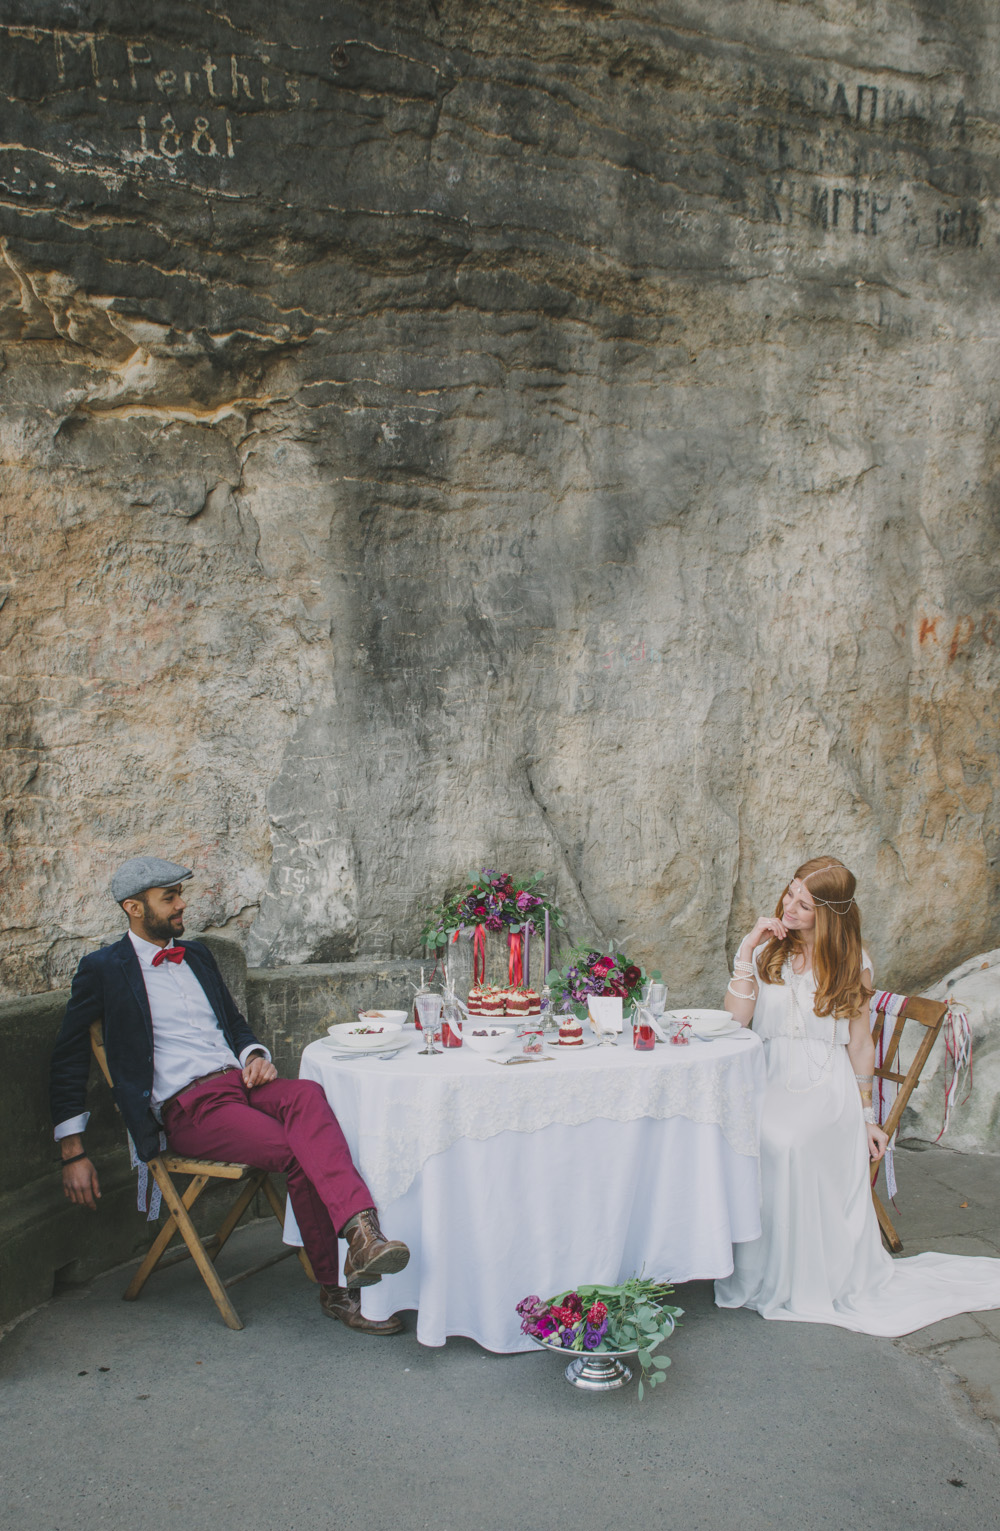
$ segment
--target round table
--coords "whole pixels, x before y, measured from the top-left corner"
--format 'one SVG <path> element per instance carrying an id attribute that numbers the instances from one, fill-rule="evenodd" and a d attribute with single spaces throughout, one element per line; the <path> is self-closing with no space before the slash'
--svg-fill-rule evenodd
<path id="1" fill-rule="evenodd" d="M 758 1145 L 765 1072 L 761 1042 L 751 1033 L 637 1053 L 624 1035 L 616 1047 L 546 1048 L 547 1062 L 503 1066 L 465 1046 L 430 1057 L 419 1054 L 420 1038 L 406 1027 L 404 1048 L 394 1059 L 341 1057 L 323 1039 L 306 1046 L 299 1075 L 321 1083 L 375 1200 L 385 1235 L 406 1240 L 412 1255 L 406 1270 L 362 1291 L 363 1312 L 374 1319 L 416 1309 L 418 1341 L 441 1346 L 449 1335 L 465 1335 L 499 1354 L 535 1349 L 521 1333 L 515 1306 L 528 1293 L 548 1297 L 579 1283 L 616 1283 L 637 1272 L 676 1282 L 726 1276 L 733 1270 L 732 1244 L 760 1237 Z M 289 1204 L 285 1242 L 301 1243 Z M 502 1058 L 520 1051 L 514 1038 Z"/>

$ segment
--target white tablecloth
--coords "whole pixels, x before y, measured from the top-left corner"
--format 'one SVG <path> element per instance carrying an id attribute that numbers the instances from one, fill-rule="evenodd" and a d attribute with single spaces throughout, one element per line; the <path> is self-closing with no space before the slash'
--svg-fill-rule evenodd
<path id="1" fill-rule="evenodd" d="M 764 1080 L 763 1050 L 756 1036 L 747 1035 L 638 1054 L 629 1046 L 558 1053 L 553 1063 L 501 1068 L 463 1047 L 432 1058 L 418 1056 L 416 1037 L 395 1060 L 335 1058 L 322 1040 L 304 1049 L 299 1076 L 321 1082 L 375 1200 L 385 1233 L 408 1242 L 412 1260 L 405 1271 L 363 1291 L 363 1311 L 372 1318 L 416 1308 L 419 1342 L 441 1346 L 448 1335 L 466 1335 L 494 1352 L 534 1349 L 521 1333 L 514 1305 L 529 1292 L 546 1297 L 580 1282 L 617 1282 L 638 1271 L 677 1282 L 728 1275 L 733 1268 L 732 1244 L 759 1237 L 759 1182 L 756 1143 Z M 289 1208 L 285 1241 L 301 1242 Z"/>

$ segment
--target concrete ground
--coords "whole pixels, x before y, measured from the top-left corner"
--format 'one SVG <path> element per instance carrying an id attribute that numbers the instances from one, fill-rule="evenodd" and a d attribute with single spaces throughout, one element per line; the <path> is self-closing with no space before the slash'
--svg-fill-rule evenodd
<path id="1" fill-rule="evenodd" d="M 392 1340 L 358 1336 L 324 1317 L 295 1260 L 287 1260 L 233 1289 L 246 1330 L 225 1330 L 189 1262 L 157 1277 L 137 1304 L 123 1304 L 124 1269 L 63 1293 L 12 1328 L 0 1346 L 0 1521 L 4 1531 L 243 1531 L 501 1531 L 542 1528 L 600 1531 L 632 1524 L 690 1531 L 851 1531 L 878 1526 L 917 1531 L 978 1531 L 1000 1524 L 1000 1313 L 958 1319 L 894 1343 L 824 1326 L 768 1323 L 752 1313 L 715 1310 L 708 1282 L 678 1290 L 688 1314 L 669 1347 L 674 1361 L 665 1383 L 639 1405 L 634 1385 L 612 1395 L 584 1395 L 565 1384 L 559 1359 L 545 1353 L 497 1358 L 460 1339 L 437 1351 L 420 1348 L 411 1333 Z M 928 1247 L 997 1254 L 1000 1160 L 932 1150 L 899 1154 L 899 1228 L 909 1254 Z M 277 1229 L 259 1223 L 237 1235 L 224 1259 L 234 1268 L 276 1245 Z"/>

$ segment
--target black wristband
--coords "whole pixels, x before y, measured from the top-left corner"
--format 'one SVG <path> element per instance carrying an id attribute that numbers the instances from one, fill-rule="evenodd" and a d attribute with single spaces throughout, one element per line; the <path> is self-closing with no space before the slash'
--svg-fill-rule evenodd
<path id="1" fill-rule="evenodd" d="M 89 1157 L 87 1153 L 84 1151 L 67 1158 L 63 1158 L 60 1162 L 62 1167 L 64 1167 L 78 1161 Z"/>

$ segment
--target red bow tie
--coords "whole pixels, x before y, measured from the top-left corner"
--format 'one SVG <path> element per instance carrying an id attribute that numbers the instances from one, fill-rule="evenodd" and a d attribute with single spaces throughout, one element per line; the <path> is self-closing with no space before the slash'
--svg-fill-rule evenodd
<path id="1" fill-rule="evenodd" d="M 152 966 L 157 967 L 165 961 L 178 964 L 184 961 L 184 949 L 178 946 L 174 946 L 160 949 L 152 959 Z"/>

